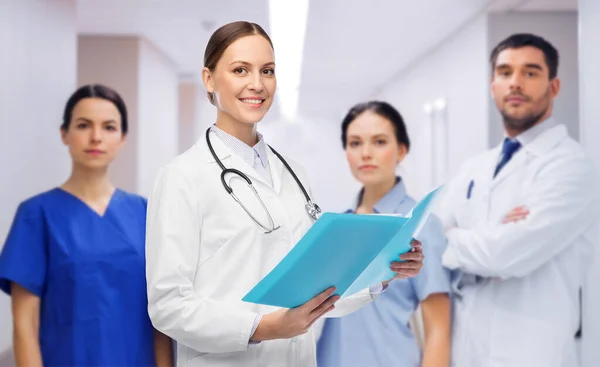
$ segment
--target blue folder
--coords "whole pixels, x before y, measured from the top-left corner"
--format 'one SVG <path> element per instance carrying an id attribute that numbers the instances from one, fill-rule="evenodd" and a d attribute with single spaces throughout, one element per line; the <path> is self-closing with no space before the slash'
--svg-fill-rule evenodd
<path id="1" fill-rule="evenodd" d="M 415 238 L 430 214 L 433 201 L 441 187 L 430 193 L 416 205 L 408 218 L 392 215 L 377 215 L 343 214 L 326 212 L 318 219 L 297 244 L 281 261 L 278 265 L 244 296 L 243 301 L 253 303 L 288 308 L 292 308 L 302 305 L 329 287 L 334 286 L 337 294 L 344 298 L 381 281 L 388 280 L 396 274 L 389 267 L 391 261 L 399 261 L 399 255 L 411 251 L 411 240 Z"/>

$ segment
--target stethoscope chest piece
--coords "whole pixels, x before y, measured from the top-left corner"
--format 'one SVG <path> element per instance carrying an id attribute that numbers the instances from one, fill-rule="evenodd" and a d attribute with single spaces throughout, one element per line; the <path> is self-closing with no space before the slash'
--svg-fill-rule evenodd
<path id="1" fill-rule="evenodd" d="M 317 204 L 312 202 L 313 201 L 309 201 L 305 204 L 305 208 L 307 212 L 314 220 L 318 220 L 318 219 L 322 213 L 321 209 Z"/>

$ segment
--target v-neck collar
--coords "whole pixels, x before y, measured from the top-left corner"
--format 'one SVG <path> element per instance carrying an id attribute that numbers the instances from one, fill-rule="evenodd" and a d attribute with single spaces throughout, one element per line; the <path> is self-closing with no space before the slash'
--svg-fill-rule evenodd
<path id="1" fill-rule="evenodd" d="M 90 206 L 90 205 L 80 198 L 72 193 L 66 190 L 61 187 L 56 187 L 56 191 L 57 190 L 65 194 L 81 204 L 89 211 L 98 218 L 102 219 L 106 218 L 107 215 L 116 197 L 120 191 L 117 187 L 116 187 L 111 196 L 103 213 L 101 214 Z"/>
<path id="2" fill-rule="evenodd" d="M 406 195 L 406 187 L 401 177 L 397 176 L 393 187 L 381 198 L 375 204 L 373 208 L 373 214 L 388 213 L 394 213 L 399 205 L 404 199 Z M 353 209 L 348 209 L 345 213 L 355 213 L 362 200 L 362 197 L 364 193 L 364 186 L 358 194 L 353 204 Z"/>

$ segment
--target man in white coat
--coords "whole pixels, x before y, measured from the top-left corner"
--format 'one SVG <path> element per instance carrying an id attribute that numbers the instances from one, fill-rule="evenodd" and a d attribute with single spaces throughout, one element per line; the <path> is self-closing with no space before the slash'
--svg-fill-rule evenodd
<path id="1" fill-rule="evenodd" d="M 452 270 L 454 275 L 453 365 L 463 367 L 526 367 L 577 366 L 575 337 L 579 324 L 579 291 L 582 286 L 595 243 L 597 215 L 597 183 L 593 166 L 578 143 L 568 136 L 566 128 L 552 117 L 552 104 L 560 89 L 560 82 L 557 76 L 559 54 L 552 45 L 541 37 L 529 34 L 515 34 L 501 42 L 491 53 L 492 76 L 491 91 L 498 109 L 503 118 L 506 138 L 498 146 L 467 161 L 454 179 L 447 184 L 440 210 L 447 232 L 448 245 L 442 263 Z"/>

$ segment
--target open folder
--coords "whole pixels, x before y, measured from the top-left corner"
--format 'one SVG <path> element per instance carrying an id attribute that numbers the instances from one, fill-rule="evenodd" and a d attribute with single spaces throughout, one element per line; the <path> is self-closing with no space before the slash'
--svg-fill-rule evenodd
<path id="1" fill-rule="evenodd" d="M 375 215 L 343 214 L 326 212 L 320 217 L 295 246 L 242 300 L 246 302 L 289 308 L 300 306 L 331 286 L 336 288 L 335 293 L 344 298 L 379 282 L 391 279 L 395 274 L 390 268 L 390 262 L 399 261 L 399 255 L 411 251 L 411 240 L 417 236 L 430 214 L 434 200 L 442 188 L 438 188 L 427 195 L 415 206 L 407 218 L 394 215 Z"/>

